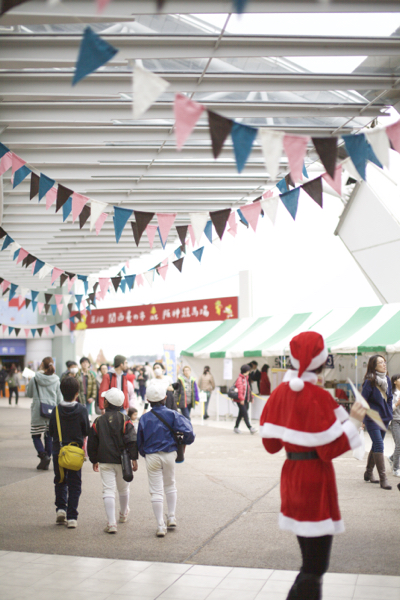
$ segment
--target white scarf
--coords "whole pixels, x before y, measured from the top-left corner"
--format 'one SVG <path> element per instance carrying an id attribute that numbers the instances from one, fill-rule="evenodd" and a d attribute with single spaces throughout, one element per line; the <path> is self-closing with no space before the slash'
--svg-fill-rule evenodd
<path id="1" fill-rule="evenodd" d="M 386 393 L 387 391 L 388 385 L 387 380 L 386 373 L 382 373 L 375 371 L 375 374 L 378 386 Z"/>

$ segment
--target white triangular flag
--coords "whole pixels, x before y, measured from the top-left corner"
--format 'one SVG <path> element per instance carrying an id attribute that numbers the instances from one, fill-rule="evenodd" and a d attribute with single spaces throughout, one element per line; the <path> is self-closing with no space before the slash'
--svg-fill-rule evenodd
<path id="1" fill-rule="evenodd" d="M 14 241 L 8 246 L 9 254 L 9 255 L 13 257 L 14 253 L 22 247 L 18 244 L 18 243 Z"/>
<path id="2" fill-rule="evenodd" d="M 272 179 L 275 180 L 279 172 L 280 161 L 283 153 L 283 141 L 284 133 L 279 131 L 272 130 L 265 128 L 259 128 L 259 134 L 263 153 L 267 171 Z"/>
<path id="3" fill-rule="evenodd" d="M 45 265 L 40 269 L 39 274 L 39 279 L 43 279 L 53 270 L 54 266 L 49 264 L 50 263 L 45 263 Z"/>
<path id="4" fill-rule="evenodd" d="M 153 287 L 152 286 L 154 279 L 154 269 L 151 270 L 144 273 L 143 274 L 146 279 L 151 287 Z"/>
<path id="5" fill-rule="evenodd" d="M 96 222 L 102 213 L 107 211 L 106 210 L 108 204 L 95 200 L 91 200 L 91 204 L 90 227 L 90 232 L 94 229 Z"/>
<path id="6" fill-rule="evenodd" d="M 23 287 L 18 288 L 20 289 L 20 295 L 24 297 L 24 299 L 30 290 L 29 288 Z"/>
<path id="7" fill-rule="evenodd" d="M 212 244 L 221 251 L 222 249 L 222 244 L 221 240 L 218 235 L 215 239 L 214 237 Z"/>
<path id="8" fill-rule="evenodd" d="M 190 217 L 193 230 L 196 242 L 199 243 L 200 240 L 206 226 L 207 222 L 209 218 L 209 214 L 200 212 L 201 213 L 189 213 L 189 217 Z"/>
<path id="9" fill-rule="evenodd" d="M 262 209 L 263 209 L 264 213 L 268 216 L 274 226 L 275 223 L 277 212 L 279 201 L 279 196 L 274 196 L 276 197 L 267 198 L 260 201 Z"/>
<path id="10" fill-rule="evenodd" d="M 91 275 L 88 278 L 88 289 L 89 291 L 93 291 L 93 288 L 96 282 L 98 282 L 98 277 Z"/>
<path id="11" fill-rule="evenodd" d="M 169 86 L 169 82 L 168 82 L 152 72 L 145 69 L 136 63 L 133 74 L 133 115 L 134 119 L 139 119 L 158 98 Z"/>
<path id="12" fill-rule="evenodd" d="M 376 156 L 383 166 L 389 167 L 389 156 L 390 142 L 385 129 L 383 128 L 376 128 L 365 132 L 368 141 L 371 145 L 374 152 Z"/>

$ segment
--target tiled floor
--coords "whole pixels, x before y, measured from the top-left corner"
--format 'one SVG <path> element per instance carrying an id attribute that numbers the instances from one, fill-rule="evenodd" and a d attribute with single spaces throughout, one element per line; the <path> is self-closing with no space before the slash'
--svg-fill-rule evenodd
<path id="1" fill-rule="evenodd" d="M 87 600 L 133 600 L 140 598 L 144 600 L 285 600 L 291 584 L 297 573 L 293 571 L 287 571 L 209 566 L 169 563 L 158 563 L 82 557 L 0 551 L 0 596 L 1 600 Z M 347 600 L 400 600 L 400 577 L 328 573 L 324 579 L 324 600 L 342 599 Z"/>

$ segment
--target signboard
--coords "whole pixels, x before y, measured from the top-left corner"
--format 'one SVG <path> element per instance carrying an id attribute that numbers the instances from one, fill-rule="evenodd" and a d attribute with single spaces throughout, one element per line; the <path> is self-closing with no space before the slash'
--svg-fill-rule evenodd
<path id="1" fill-rule="evenodd" d="M 171 378 L 173 382 L 177 381 L 177 361 L 175 345 L 171 344 L 164 344 L 163 346 L 165 362 L 166 374 Z"/>
<path id="2" fill-rule="evenodd" d="M 274 363 L 274 367 L 278 369 L 282 368 L 284 369 L 288 369 L 292 368 L 290 357 L 289 355 L 285 355 L 287 356 L 282 356 L 276 357 Z M 324 368 L 334 369 L 334 358 L 333 354 L 329 354 L 326 362 L 324 366 Z"/>
<path id="3" fill-rule="evenodd" d="M 81 322 L 75 325 L 75 329 L 87 329 L 132 326 L 187 323 L 210 321 L 222 321 L 238 317 L 238 298 L 234 297 L 222 298 L 171 303 L 143 305 L 109 309 L 96 309 L 82 317 Z"/>
<path id="4" fill-rule="evenodd" d="M 26 340 L 14 340 L 4 339 L 0 341 L 0 356 L 15 356 L 19 355 L 21 356 L 26 354 Z"/>

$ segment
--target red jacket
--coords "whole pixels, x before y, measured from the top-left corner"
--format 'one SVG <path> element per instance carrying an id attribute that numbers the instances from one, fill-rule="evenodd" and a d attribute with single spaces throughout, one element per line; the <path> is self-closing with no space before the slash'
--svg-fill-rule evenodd
<path id="1" fill-rule="evenodd" d="M 237 388 L 238 392 L 238 398 L 237 402 L 241 402 L 245 401 L 252 402 L 252 397 L 250 385 L 248 379 L 247 375 L 240 374 L 237 379 L 235 383 L 235 387 Z"/>
<path id="2" fill-rule="evenodd" d="M 106 391 L 112 387 L 117 387 L 117 377 L 115 373 L 109 373 L 104 375 L 100 386 L 99 395 L 99 407 L 102 411 L 104 408 L 104 399 L 101 394 Z M 127 377 L 123 372 L 122 377 L 122 390 L 124 394 L 125 398 L 123 406 L 124 410 L 128 410 L 129 405 Z"/>

